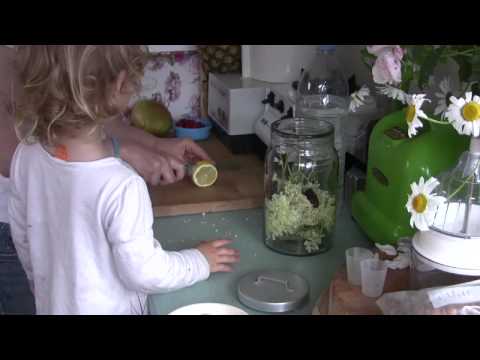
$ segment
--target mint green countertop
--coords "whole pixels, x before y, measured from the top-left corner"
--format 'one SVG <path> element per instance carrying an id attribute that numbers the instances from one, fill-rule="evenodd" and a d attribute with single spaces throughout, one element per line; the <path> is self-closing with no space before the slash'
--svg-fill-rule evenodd
<path id="1" fill-rule="evenodd" d="M 263 230 L 264 222 L 263 209 L 254 209 L 201 215 L 157 218 L 154 224 L 154 230 L 156 237 L 166 250 L 178 250 L 195 246 L 199 241 L 225 238 L 234 240 L 233 247 L 240 251 L 241 262 L 235 266 L 235 271 L 229 274 L 221 273 L 212 274 L 208 280 L 178 291 L 166 294 L 155 295 L 149 296 L 149 308 L 150 314 L 165 315 L 180 307 L 196 303 L 221 303 L 228 304 L 241 308 L 250 314 L 266 314 L 248 308 L 240 303 L 236 294 L 236 287 L 240 278 L 247 273 L 256 270 L 266 269 L 270 270 L 275 269 L 295 272 L 302 276 L 308 281 L 310 288 L 310 300 L 303 308 L 287 314 L 311 314 L 314 306 L 323 290 L 327 289 L 330 281 L 337 269 L 345 260 L 345 249 L 354 246 L 369 246 L 366 237 L 351 217 L 349 211 L 344 209 L 338 219 L 332 249 L 324 254 L 308 257 L 297 257 L 281 255 L 267 248 L 263 242 Z"/>

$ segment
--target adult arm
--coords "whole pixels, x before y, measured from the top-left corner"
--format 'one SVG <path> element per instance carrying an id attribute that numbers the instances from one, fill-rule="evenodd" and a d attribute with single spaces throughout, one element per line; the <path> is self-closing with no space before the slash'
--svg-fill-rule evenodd
<path id="1" fill-rule="evenodd" d="M 120 154 L 123 160 L 130 164 L 148 183 L 153 185 L 173 183 L 182 180 L 185 175 L 185 164 L 189 162 L 194 162 L 198 160 L 211 160 L 208 154 L 198 145 L 193 141 L 189 139 L 175 139 L 159 138 L 152 135 L 143 130 L 134 127 L 119 119 L 114 119 L 106 124 L 106 131 L 120 140 Z"/>

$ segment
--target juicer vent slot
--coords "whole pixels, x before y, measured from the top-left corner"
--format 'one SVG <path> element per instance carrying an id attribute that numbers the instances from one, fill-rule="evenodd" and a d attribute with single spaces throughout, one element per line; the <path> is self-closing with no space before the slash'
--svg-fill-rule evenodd
<path id="1" fill-rule="evenodd" d="M 390 128 L 385 131 L 384 134 L 390 138 L 394 140 L 399 140 L 406 139 L 408 138 L 408 134 L 402 129 L 399 127 L 395 126 L 395 127 Z"/>
<path id="2" fill-rule="evenodd" d="M 389 182 L 387 178 L 379 169 L 374 167 L 373 169 L 372 167 L 372 173 L 379 183 L 385 186 L 389 186 Z"/>

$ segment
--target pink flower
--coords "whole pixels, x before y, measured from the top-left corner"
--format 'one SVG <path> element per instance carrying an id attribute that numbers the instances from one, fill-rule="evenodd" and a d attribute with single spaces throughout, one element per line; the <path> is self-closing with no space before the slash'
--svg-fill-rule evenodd
<path id="1" fill-rule="evenodd" d="M 163 98 L 161 93 L 159 92 L 152 94 L 152 100 L 154 100 L 156 102 L 164 104 L 163 103 Z"/>
<path id="2" fill-rule="evenodd" d="M 367 51 L 371 54 L 377 56 L 378 56 L 386 49 L 392 48 L 392 45 L 370 45 L 368 46 L 367 47 Z"/>
<path id="3" fill-rule="evenodd" d="M 199 77 L 200 76 L 201 66 L 201 58 L 199 54 L 196 54 L 191 57 L 189 68 L 190 73 L 195 77 Z"/>
<path id="4" fill-rule="evenodd" d="M 171 70 L 170 74 L 167 79 L 165 85 L 165 93 L 167 98 L 166 100 L 169 104 L 176 101 L 180 98 L 181 94 L 181 87 L 182 85 L 181 80 L 179 74 L 176 73 L 172 71 Z"/>
<path id="5" fill-rule="evenodd" d="M 190 111 L 189 115 L 197 119 L 201 114 L 201 108 L 200 99 L 200 95 L 196 94 L 194 94 L 190 99 L 189 103 Z"/>
<path id="6" fill-rule="evenodd" d="M 149 64 L 149 67 L 151 71 L 159 71 L 163 68 L 166 63 L 166 61 L 165 57 L 161 54 L 154 57 Z"/>
<path id="7" fill-rule="evenodd" d="M 404 51 L 399 45 L 374 45 L 367 47 L 368 52 L 377 56 L 376 61 L 372 69 L 373 78 L 376 84 L 384 84 L 401 83 L 401 61 L 404 55 Z"/>
<path id="8" fill-rule="evenodd" d="M 402 60 L 403 57 L 405 53 L 405 50 L 399 46 L 397 44 L 392 50 L 394 54 L 394 55 L 398 60 Z"/>

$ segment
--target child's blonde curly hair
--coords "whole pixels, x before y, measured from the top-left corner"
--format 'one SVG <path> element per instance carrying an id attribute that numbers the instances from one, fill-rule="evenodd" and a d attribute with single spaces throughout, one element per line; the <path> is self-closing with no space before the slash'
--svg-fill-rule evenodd
<path id="1" fill-rule="evenodd" d="M 95 128 L 105 120 L 119 114 L 118 106 L 111 100 L 115 84 L 121 72 L 126 70 L 127 80 L 139 91 L 145 66 L 149 56 L 147 47 L 142 45 L 20 45 L 17 50 L 17 68 L 23 89 L 21 99 L 16 105 L 16 130 L 20 138 L 29 141 L 38 141 L 53 145 L 59 133 L 65 129 Z"/>

